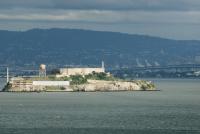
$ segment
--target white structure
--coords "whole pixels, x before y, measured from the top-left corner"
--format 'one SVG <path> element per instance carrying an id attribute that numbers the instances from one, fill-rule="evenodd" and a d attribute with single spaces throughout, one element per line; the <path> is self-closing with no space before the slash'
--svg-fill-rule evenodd
<path id="1" fill-rule="evenodd" d="M 198 72 L 194 72 L 195 77 L 196 76 L 200 76 L 200 71 L 196 71 Z"/>
<path id="2" fill-rule="evenodd" d="M 39 68 L 39 77 L 46 77 L 46 65 L 42 64 L 41 64 Z"/>
<path id="3" fill-rule="evenodd" d="M 33 86 L 69 86 L 70 84 L 70 82 L 68 81 L 33 81 Z"/>
<path id="4" fill-rule="evenodd" d="M 9 81 L 9 68 L 7 66 L 7 84 Z"/>
<path id="5" fill-rule="evenodd" d="M 61 73 L 55 76 L 59 77 L 63 77 L 73 75 L 86 75 L 90 74 L 94 72 L 98 73 L 102 73 L 103 72 L 104 74 L 105 70 L 104 63 L 102 60 L 102 67 L 100 68 L 62 68 L 58 71 Z"/>

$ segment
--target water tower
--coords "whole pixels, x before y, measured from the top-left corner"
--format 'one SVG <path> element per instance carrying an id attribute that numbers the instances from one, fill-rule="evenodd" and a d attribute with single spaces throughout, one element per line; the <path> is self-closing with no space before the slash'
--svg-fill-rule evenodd
<path id="1" fill-rule="evenodd" d="M 46 77 L 46 65 L 45 64 L 41 64 L 39 68 L 39 77 Z"/>

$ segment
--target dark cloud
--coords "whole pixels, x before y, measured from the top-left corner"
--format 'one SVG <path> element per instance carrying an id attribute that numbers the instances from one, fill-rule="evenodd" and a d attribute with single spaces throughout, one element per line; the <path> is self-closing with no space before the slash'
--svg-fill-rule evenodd
<path id="1" fill-rule="evenodd" d="M 198 28 L 200 25 L 200 0 L 0 0 L 0 29 L 7 29 L 14 30 L 19 29 L 42 28 L 62 27 L 69 28 L 81 28 L 99 30 L 106 30 L 122 32 L 133 33 L 137 33 L 178 38 L 189 39 L 198 39 L 200 34 Z"/>
<path id="2" fill-rule="evenodd" d="M 200 0 L 1 0 L 0 3 L 0 8 L 38 8 L 59 9 L 88 9 L 107 10 L 181 10 L 200 10 Z"/>

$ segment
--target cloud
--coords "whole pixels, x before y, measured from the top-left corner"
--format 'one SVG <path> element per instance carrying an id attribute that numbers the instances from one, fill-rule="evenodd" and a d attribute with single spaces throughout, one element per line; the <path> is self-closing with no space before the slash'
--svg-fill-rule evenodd
<path id="1" fill-rule="evenodd" d="M 63 21 L 82 22 L 105 23 L 182 23 L 199 24 L 200 12 L 200 0 L 6 0 L 4 1 L 0 1 L 0 20 L 11 20 L 34 21 Z"/>
<path id="2" fill-rule="evenodd" d="M 13 28 L 13 30 L 22 28 L 27 29 L 40 27 L 49 27 L 47 28 L 56 27 L 79 28 L 102 30 L 106 30 L 133 33 L 138 33 L 154 35 L 167 35 L 168 37 L 172 37 L 171 34 L 175 37 L 181 37 L 199 38 L 200 32 L 197 31 L 200 24 L 200 0 L 0 0 L 0 29 L 9 29 Z"/>
<path id="3" fill-rule="evenodd" d="M 13 11 L 9 11 L 5 10 L 0 13 L 0 20 L 9 20 L 40 21 L 70 21 L 83 22 L 104 23 L 167 23 L 171 24 L 176 23 L 184 23 L 195 24 L 199 24 L 200 20 L 200 11 L 186 11 L 182 12 L 178 11 L 164 11 L 156 12 L 150 11 L 152 12 L 142 11 L 121 11 L 99 10 L 29 10 L 29 12 L 25 12 L 25 10 L 22 10 L 16 9 L 13 15 Z"/>
<path id="4" fill-rule="evenodd" d="M 43 8 L 50 9 L 72 9 L 72 10 L 76 9 L 81 10 L 79 9 L 86 10 L 167 10 L 174 11 L 181 10 L 179 11 L 188 10 L 192 11 L 196 10 L 200 10 L 200 1 L 198 0 L 3 0 L 1 1 L 0 2 L 0 7 L 5 9 L 8 8 L 34 8 L 45 9 Z"/>

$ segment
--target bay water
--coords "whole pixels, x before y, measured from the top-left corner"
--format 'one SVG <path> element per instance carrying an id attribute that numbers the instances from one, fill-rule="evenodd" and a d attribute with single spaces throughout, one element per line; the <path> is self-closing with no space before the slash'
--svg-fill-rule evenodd
<path id="1" fill-rule="evenodd" d="M 161 91 L 154 91 L 114 92 L 89 92 L 49 93 L 8 93 L 0 92 L 0 134 L 79 134 L 132 134 L 130 133 L 139 134 L 172 134 L 176 133 L 185 134 L 200 134 L 200 80 L 188 79 L 154 79 L 153 81 Z M 1 88 L 6 80 L 1 79 Z"/>

